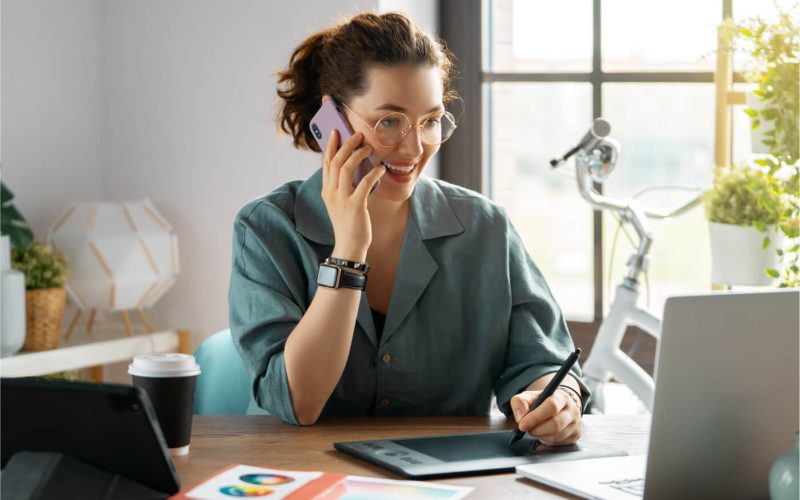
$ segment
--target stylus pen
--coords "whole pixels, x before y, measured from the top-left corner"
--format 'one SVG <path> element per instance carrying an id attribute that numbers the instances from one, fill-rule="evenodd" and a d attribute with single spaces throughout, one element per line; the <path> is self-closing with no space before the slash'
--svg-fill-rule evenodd
<path id="1" fill-rule="evenodd" d="M 532 412 L 542 404 L 548 397 L 552 396 L 557 388 L 563 381 L 569 371 L 580 356 L 581 349 L 576 347 L 576 350 L 570 354 L 531 407 L 526 416 Z M 509 445 L 512 445 L 526 434 L 517 427 L 513 432 Z"/>

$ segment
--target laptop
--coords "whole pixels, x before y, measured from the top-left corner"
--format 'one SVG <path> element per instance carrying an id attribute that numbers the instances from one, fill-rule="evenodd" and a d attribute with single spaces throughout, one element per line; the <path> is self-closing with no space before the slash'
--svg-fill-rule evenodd
<path id="1" fill-rule="evenodd" d="M 666 301 L 656 366 L 656 383 L 651 430 L 647 455 L 594 459 L 577 462 L 550 463 L 517 466 L 517 472 L 523 476 L 586 498 L 634 499 L 638 498 L 768 498 L 769 469 L 776 458 L 794 446 L 794 437 L 800 426 L 799 407 L 800 289 L 771 290 L 765 291 L 730 292 L 672 297 Z"/>

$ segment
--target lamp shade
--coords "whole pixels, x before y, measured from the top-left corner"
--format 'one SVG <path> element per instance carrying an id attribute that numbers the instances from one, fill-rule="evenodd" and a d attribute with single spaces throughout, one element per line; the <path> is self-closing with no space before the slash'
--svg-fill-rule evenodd
<path id="1" fill-rule="evenodd" d="M 149 199 L 129 202 L 73 202 L 53 223 L 48 232 L 48 242 L 67 257 L 69 273 L 65 287 L 71 299 L 82 309 L 94 309 L 116 311 L 151 307 L 172 286 L 179 271 L 177 238 L 172 227 L 161 215 Z"/>

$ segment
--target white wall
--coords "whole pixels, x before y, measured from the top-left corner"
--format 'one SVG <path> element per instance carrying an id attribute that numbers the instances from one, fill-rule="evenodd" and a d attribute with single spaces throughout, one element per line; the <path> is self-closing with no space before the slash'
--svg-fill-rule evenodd
<path id="1" fill-rule="evenodd" d="M 101 21 L 100 0 L 49 1 L 45 0 L 1 0 L 0 32 L 2 36 L 0 102 L 2 177 L 16 196 L 14 202 L 32 226 L 36 236 L 44 238 L 49 225 L 72 199 L 92 199 L 104 196 L 101 129 L 102 109 L 100 79 Z"/>
<path id="2" fill-rule="evenodd" d="M 378 9 L 383 12 L 388 12 L 392 11 L 405 13 L 409 16 L 424 30 L 434 33 L 438 33 L 438 17 L 439 0 L 378 0 Z"/>
<path id="3" fill-rule="evenodd" d="M 355 12 L 357 2 L 338 2 L 334 13 L 329 1 L 317 0 L 298 3 L 252 1 L 184 0 L 131 2 L 119 0 L 108 3 L 104 26 L 107 105 L 105 112 L 104 156 L 107 163 L 105 185 L 109 198 L 121 199 L 149 196 L 178 231 L 182 274 L 174 287 L 153 310 L 153 319 L 159 325 L 179 325 L 192 330 L 196 342 L 217 330 L 227 327 L 227 293 L 230 269 L 232 227 L 235 214 L 245 202 L 291 180 L 308 177 L 319 165 L 318 155 L 294 150 L 287 137 L 277 135 L 274 119 L 276 96 L 274 73 L 287 63 L 292 50 L 305 36 L 344 14 Z M 307 12 L 326 12 L 324 16 L 308 16 Z"/>
<path id="4" fill-rule="evenodd" d="M 366 8 L 406 11 L 427 27 L 436 26 L 436 1 L 345 0 L 334 3 L 323 0 L 296 2 L 253 0 L 2 0 L 2 126 L 0 140 L 4 179 L 15 193 L 18 207 L 32 224 L 38 237 L 44 238 L 48 226 L 72 199 L 133 199 L 149 196 L 175 228 L 179 237 L 181 270 L 177 283 L 149 313 L 156 326 L 191 329 L 195 346 L 214 331 L 227 327 L 227 292 L 230 269 L 232 223 L 239 206 L 289 180 L 305 178 L 318 167 L 318 155 L 295 151 L 286 137 L 277 135 L 274 120 L 275 72 L 287 63 L 292 50 L 306 35 L 344 16 Z"/>

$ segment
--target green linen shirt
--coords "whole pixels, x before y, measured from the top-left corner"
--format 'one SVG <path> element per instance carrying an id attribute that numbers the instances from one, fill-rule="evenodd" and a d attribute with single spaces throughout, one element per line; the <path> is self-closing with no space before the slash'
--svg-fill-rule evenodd
<path id="1" fill-rule="evenodd" d="M 362 293 L 349 356 L 341 376 L 321 415 L 488 415 L 493 393 L 502 412 L 511 418 L 510 398 L 538 378 L 556 370 L 574 348 L 562 314 L 541 273 L 527 253 L 520 237 L 503 209 L 478 193 L 421 175 L 412 195 L 399 265 L 382 336 L 378 340 L 366 294 Z M 252 379 L 252 392 L 258 405 L 289 423 L 298 424 L 292 405 L 284 362 L 284 343 L 310 305 L 317 289 L 316 280 L 319 263 L 331 254 L 334 243 L 333 229 L 321 196 L 322 177 L 320 169 L 306 181 L 293 181 L 243 206 L 234 223 L 232 271 L 229 293 L 229 316 L 233 341 Z M 571 373 L 580 380 L 580 370 L 576 364 Z M 581 383 L 585 400 L 589 393 Z"/>

